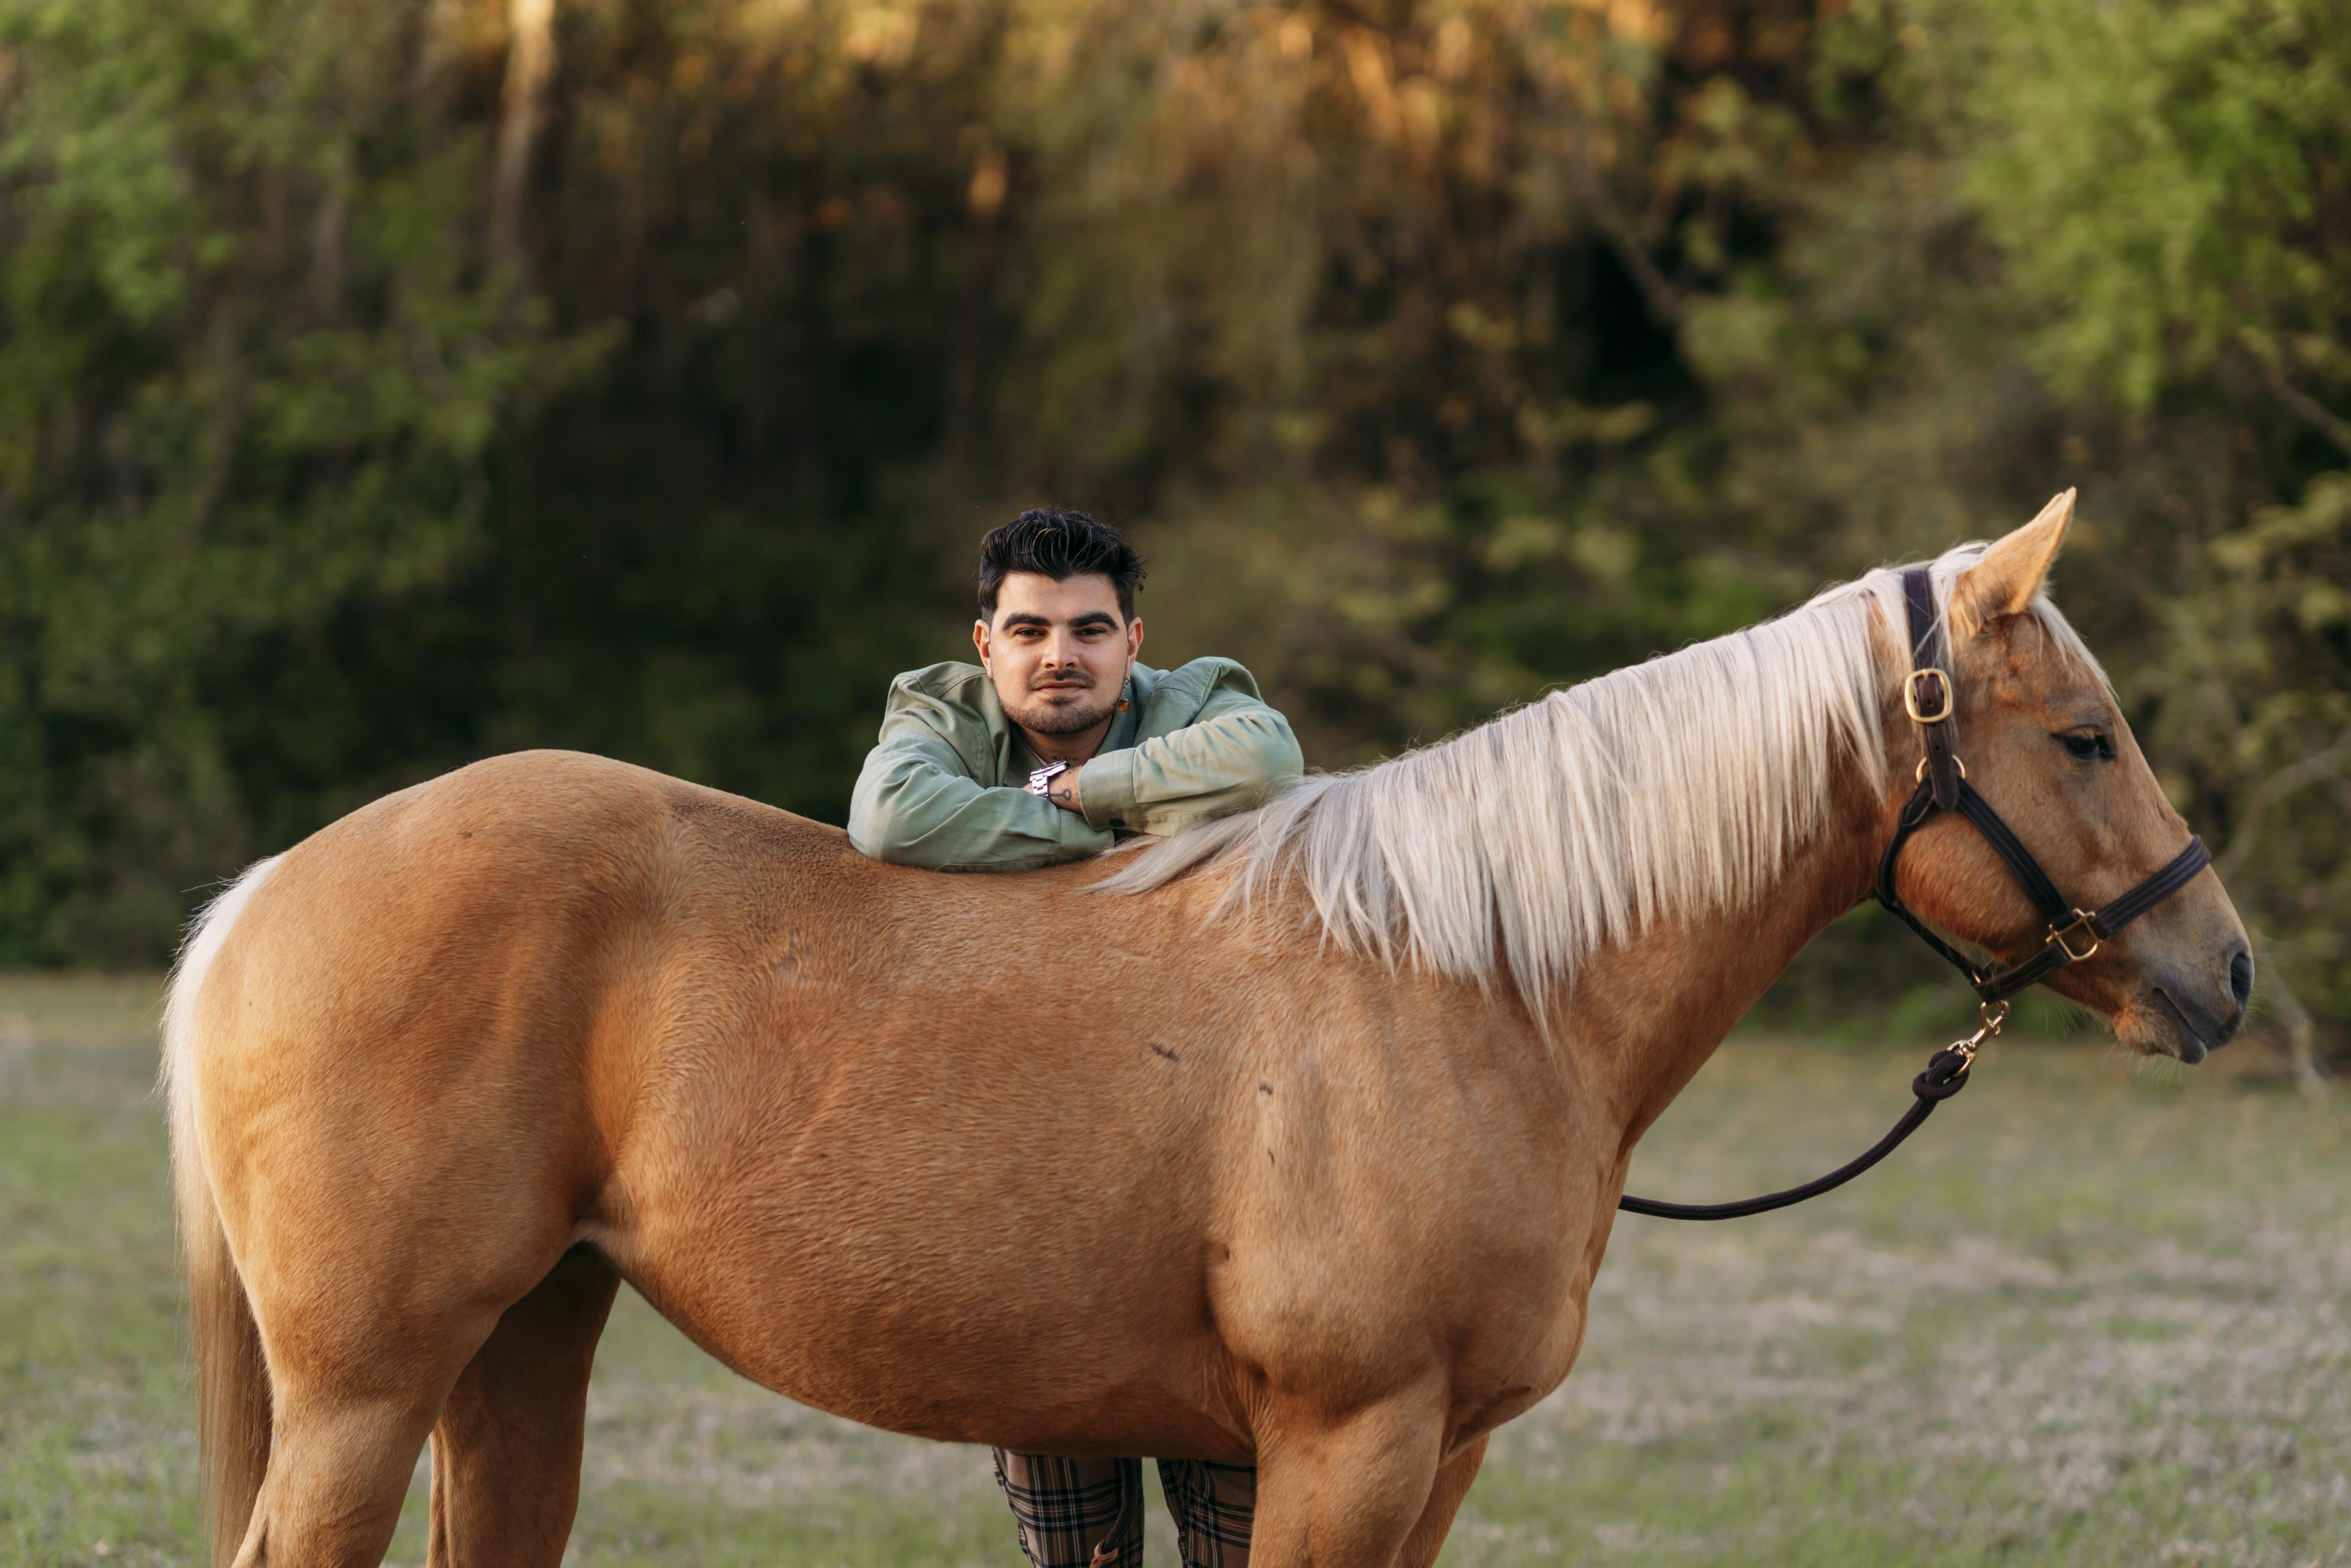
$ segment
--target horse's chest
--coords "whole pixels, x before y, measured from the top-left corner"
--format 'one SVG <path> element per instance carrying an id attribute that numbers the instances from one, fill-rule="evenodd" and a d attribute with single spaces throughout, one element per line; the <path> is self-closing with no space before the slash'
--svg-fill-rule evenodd
<path id="1" fill-rule="evenodd" d="M 1228 1345 L 1243 1363 L 1358 1386 L 1438 1374 L 1466 1416 L 1485 1409 L 1531 1405 L 1563 1379 L 1581 1342 L 1589 1280 L 1575 1236 L 1562 1237 L 1556 1216 L 1501 1216 L 1489 1210 L 1446 1214 L 1427 1205 L 1402 1227 L 1373 1222 L 1308 1224 L 1267 1226 L 1211 1269 L 1210 1295 Z M 1388 1218 L 1410 1211 L 1382 1207 Z"/>
<path id="2" fill-rule="evenodd" d="M 1580 1349 L 1585 1322 L 1589 1280 L 1579 1278 L 1567 1259 L 1545 1259 L 1513 1278 L 1497 1274 L 1485 1302 L 1458 1301 L 1454 1320 L 1456 1354 L 1451 1380 L 1463 1416 L 1497 1406 L 1510 1406 L 1494 1420 L 1505 1419 L 1547 1395 L 1565 1378 Z"/>

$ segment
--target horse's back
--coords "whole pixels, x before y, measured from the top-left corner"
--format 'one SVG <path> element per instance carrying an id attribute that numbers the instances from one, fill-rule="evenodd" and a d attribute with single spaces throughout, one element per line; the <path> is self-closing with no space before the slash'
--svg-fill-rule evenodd
<path id="1" fill-rule="evenodd" d="M 1040 901 L 1071 894 L 1101 873 L 1084 864 L 1008 876 L 950 875 L 878 863 L 855 852 L 842 830 L 629 764 L 580 753 L 538 750 L 490 758 L 382 798 L 325 827 L 279 858 L 243 906 L 201 982 L 207 1035 L 245 1037 L 281 1065 L 301 1057 L 377 1072 L 393 1054 L 444 1077 L 499 1040 L 547 1064 L 576 1060 L 591 1039 L 633 1038 L 637 1056 L 693 1044 L 702 1020 L 724 1017 L 737 1038 L 753 1014 L 784 1010 L 754 1034 L 801 1033 L 908 999 L 910 976 L 938 977 L 945 948 L 977 976 L 997 969 L 982 950 L 1012 909 L 1032 917 Z"/>
<path id="2" fill-rule="evenodd" d="M 383 888 L 386 894 L 429 896 L 435 891 L 480 896 L 511 885 L 525 885 L 537 898 L 616 893 L 645 875 L 663 875 L 665 860 L 680 849 L 720 836 L 737 844 L 736 865 L 758 855 L 770 873 L 794 861 L 836 861 L 849 847 L 843 831 L 768 806 L 614 759 L 577 752 L 539 750 L 491 758 L 385 797 L 323 829 L 291 852 L 331 873 L 365 881 L 397 867 L 412 885 Z M 558 887 L 546 885 L 550 871 L 562 877 Z"/>
<path id="3" fill-rule="evenodd" d="M 837 870 L 852 852 L 840 830 L 623 762 L 569 751 L 530 751 L 493 758 L 384 797 L 323 828 L 286 854 L 235 935 L 249 953 L 273 935 L 294 938 L 302 956 L 274 977 L 282 984 L 336 957 L 386 976 L 386 965 L 428 967 L 443 974 L 484 961 L 574 964 L 603 948 L 634 921 L 713 891 L 733 890 L 747 881 L 787 885 L 799 871 Z"/>
<path id="4" fill-rule="evenodd" d="M 942 980 L 942 946 L 967 949 L 1018 881 L 1037 893 L 1080 884 L 1081 866 L 1012 878 L 955 876 L 878 864 L 855 852 L 841 830 L 632 765 L 583 754 L 543 750 L 494 758 L 385 797 L 327 826 L 277 859 L 193 980 L 192 1069 L 219 1088 L 216 1103 L 282 1108 L 287 1121 L 341 1137 L 457 1146 L 489 1137 L 588 1150 L 576 1178 L 593 1185 L 646 1112 L 724 1107 L 776 1051 L 828 1059 L 917 1001 L 909 976 Z M 967 950 L 957 955 L 977 975 L 993 968 Z M 444 1129 L 420 1140 L 400 1127 Z"/>
<path id="5" fill-rule="evenodd" d="M 840 831 L 622 763 L 569 752 L 530 752 L 492 758 L 381 799 L 329 825 L 279 858 L 241 907 L 189 988 L 193 1024 L 184 1071 L 201 1081 L 212 1134 L 251 1145 L 255 1160 L 333 1166 L 391 1159 L 419 1175 L 486 1166 L 591 1185 L 603 1157 L 593 1081 L 600 1044 L 659 1025 L 679 947 L 735 948 L 758 940 L 747 884 L 840 880 L 847 840 Z"/>

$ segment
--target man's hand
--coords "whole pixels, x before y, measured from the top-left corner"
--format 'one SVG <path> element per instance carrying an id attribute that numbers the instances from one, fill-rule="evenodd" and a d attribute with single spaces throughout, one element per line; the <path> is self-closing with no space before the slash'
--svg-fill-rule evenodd
<path id="1" fill-rule="evenodd" d="M 1074 813 L 1081 812 L 1080 778 L 1083 763 L 1072 764 L 1050 780 L 1046 797 L 1053 805 Z"/>

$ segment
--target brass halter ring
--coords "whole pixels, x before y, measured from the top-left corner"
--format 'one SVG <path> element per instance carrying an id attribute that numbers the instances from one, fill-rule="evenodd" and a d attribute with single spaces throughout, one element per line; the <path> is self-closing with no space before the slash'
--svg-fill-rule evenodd
<path id="1" fill-rule="evenodd" d="M 1914 784 L 1923 782 L 1929 758 L 1922 757 L 1914 773 Z M 1968 777 L 1966 767 L 1962 759 L 1953 755 L 1951 759 L 1962 780 Z"/>

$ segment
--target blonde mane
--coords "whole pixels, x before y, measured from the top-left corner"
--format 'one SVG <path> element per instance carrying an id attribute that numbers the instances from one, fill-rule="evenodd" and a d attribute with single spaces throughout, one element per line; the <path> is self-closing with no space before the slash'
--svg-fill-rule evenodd
<path id="1" fill-rule="evenodd" d="M 1739 907 L 1766 892 L 1796 848 L 1825 823 L 1836 768 L 1848 758 L 1875 778 L 1887 768 L 1881 714 L 1907 666 L 1899 570 L 1886 568 L 1826 591 L 1783 616 L 1560 691 L 1447 740 L 1353 772 L 1313 776 L 1265 805 L 1149 845 L 1100 889 L 1130 894 L 1161 886 L 1197 866 L 1227 873 L 1219 914 L 1297 877 L 1328 936 L 1349 950 L 1482 981 L 1501 967 L 1531 998 L 1600 947 L 1635 936 L 1667 913 Z M 1948 551 L 1931 565 L 1939 617 L 1956 580 L 1983 552 L 1980 542 Z M 2096 670 L 2095 660 L 2052 605 L 2037 599 L 2032 609 L 2059 648 Z"/>

